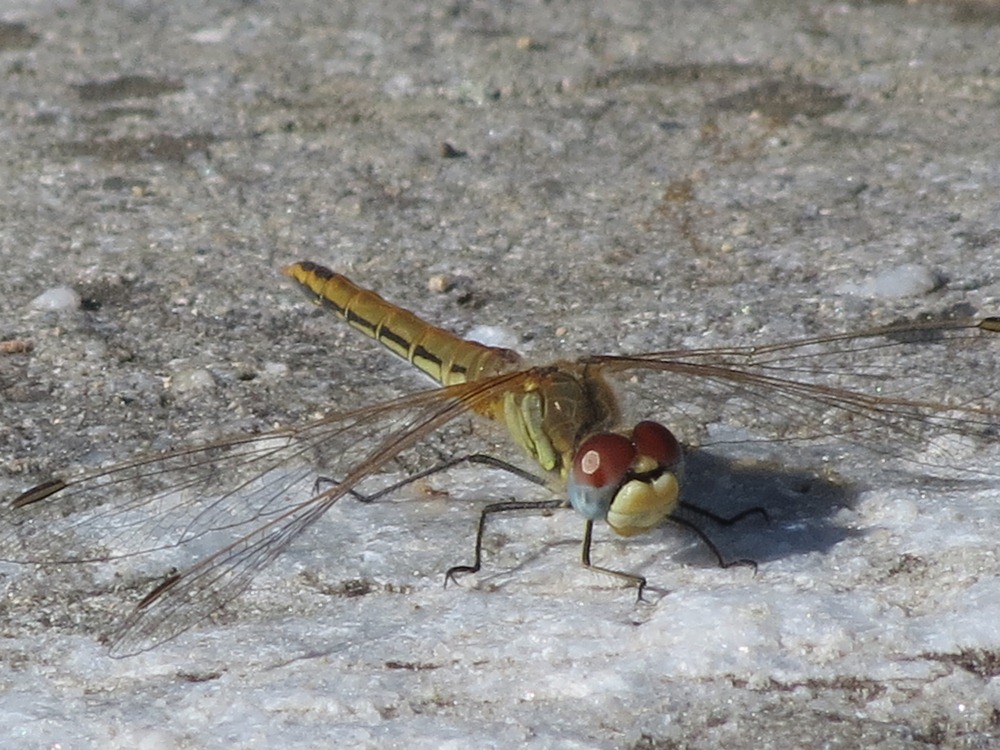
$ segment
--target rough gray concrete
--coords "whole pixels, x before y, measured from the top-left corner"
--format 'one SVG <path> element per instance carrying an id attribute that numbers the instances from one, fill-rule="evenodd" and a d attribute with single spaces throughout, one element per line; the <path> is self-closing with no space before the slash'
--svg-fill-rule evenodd
<path id="1" fill-rule="evenodd" d="M 303 257 L 327 263 L 456 331 L 484 323 L 503 326 L 532 357 L 773 340 L 929 314 L 1000 312 L 1000 137 L 1000 5 L 994 2 L 492 2 L 275 3 L 0 2 L 0 171 L 0 340 L 28 342 L 32 351 L 0 353 L 0 495 L 7 497 L 61 469 L 242 429 L 259 429 L 402 393 L 421 382 L 303 303 L 277 269 Z M 635 615 L 621 593 L 568 565 L 578 524 L 510 527 L 519 545 L 534 532 L 558 541 L 542 555 L 556 579 L 532 569 L 498 584 L 439 591 L 438 573 L 468 541 L 470 510 L 423 501 L 339 516 L 326 550 L 319 542 L 239 602 L 232 619 L 136 660 L 107 661 L 97 640 L 117 599 L 107 575 L 1 566 L 4 746 L 259 747 L 390 746 L 600 747 L 991 747 L 999 741 L 995 619 L 977 623 L 974 650 L 889 627 L 885 610 L 841 634 L 874 654 L 836 662 L 799 641 L 759 644 L 727 624 L 687 662 L 650 639 L 650 613 Z M 840 554 L 813 553 L 814 568 L 763 568 L 755 580 L 707 569 L 695 553 L 693 571 L 669 586 L 706 592 L 705 606 L 755 620 L 746 600 L 785 614 L 791 601 L 829 613 L 814 571 L 830 570 L 876 589 L 864 566 L 906 567 L 908 602 L 933 595 L 946 581 L 996 578 L 996 548 L 941 541 L 947 559 L 913 564 L 904 541 L 878 536 L 879 514 L 861 498 L 856 539 L 845 531 Z M 677 541 L 669 536 L 626 546 L 648 577 L 668 577 Z M 66 285 L 81 295 L 79 309 L 41 310 L 30 303 L 45 290 Z M 666 620 L 682 645 L 704 637 L 715 614 Z M 566 636 L 609 607 L 608 619 L 574 649 Z M 970 376 L 985 382 L 998 376 L 995 346 Z M 352 576 L 378 582 L 370 596 L 346 597 Z M 906 506 L 931 541 L 921 497 Z M 419 549 L 397 566 L 392 557 L 407 543 Z M 441 275 L 453 282 L 437 293 L 428 284 Z M 724 610 L 730 591 L 753 591 Z"/>

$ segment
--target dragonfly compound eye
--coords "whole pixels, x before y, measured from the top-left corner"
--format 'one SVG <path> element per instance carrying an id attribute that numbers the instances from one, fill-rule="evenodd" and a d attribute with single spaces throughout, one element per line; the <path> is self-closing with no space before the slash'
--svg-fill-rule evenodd
<path id="1" fill-rule="evenodd" d="M 635 448 L 629 439 L 621 435 L 610 433 L 593 435 L 581 444 L 574 457 L 568 483 L 570 504 L 588 519 L 596 520 L 604 518 L 635 457 Z"/>
<path id="2" fill-rule="evenodd" d="M 637 455 L 650 457 L 660 467 L 672 467 L 678 465 L 682 461 L 683 453 L 679 442 L 672 432 L 659 423 L 651 421 L 641 421 L 633 428 L 632 439 Z"/>

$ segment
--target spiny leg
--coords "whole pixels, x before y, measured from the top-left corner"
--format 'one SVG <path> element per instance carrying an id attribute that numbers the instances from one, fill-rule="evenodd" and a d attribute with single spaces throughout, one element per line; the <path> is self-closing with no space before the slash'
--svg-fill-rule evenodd
<path id="1" fill-rule="evenodd" d="M 638 600 L 643 602 L 643 593 L 648 581 L 643 577 L 638 575 L 593 564 L 590 557 L 590 551 L 592 540 L 593 520 L 588 519 L 586 522 L 582 548 L 582 563 L 584 567 L 617 577 L 636 587 L 638 592 Z M 691 521 L 671 515 L 670 521 L 693 531 L 715 556 L 720 567 L 724 569 L 742 566 L 751 567 L 756 574 L 757 562 L 750 559 L 740 559 L 726 562 L 718 547 L 704 531 Z M 766 510 L 761 507 L 754 507 L 730 517 L 723 517 L 681 500 L 680 507 L 703 516 L 723 526 L 729 526 L 752 515 L 760 515 L 769 520 Z"/>
<path id="2" fill-rule="evenodd" d="M 721 516 L 688 502 L 680 501 L 679 507 L 708 519 L 717 524 L 723 526 L 730 526 L 748 517 L 755 515 L 759 515 L 766 521 L 770 521 L 770 517 L 766 510 L 760 506 L 755 506 L 730 517 Z"/>
<path id="3" fill-rule="evenodd" d="M 589 569 L 616 577 L 625 581 L 630 585 L 637 587 L 637 601 L 643 601 L 643 593 L 647 583 L 646 577 L 593 564 L 590 557 L 590 552 L 592 541 L 593 519 L 587 519 L 585 523 L 585 530 L 582 545 L 581 561 L 583 566 Z"/>
<path id="4" fill-rule="evenodd" d="M 566 503 L 562 500 L 549 500 L 545 501 L 506 501 L 489 504 L 481 512 L 476 535 L 474 561 L 471 565 L 465 565 L 453 566 L 446 571 L 445 578 L 445 586 L 449 581 L 456 582 L 455 576 L 459 574 L 474 573 L 479 571 L 481 567 L 483 539 L 487 520 L 489 516 L 499 513 L 524 510 L 549 510 L 564 507 Z"/>
<path id="5" fill-rule="evenodd" d="M 751 567 L 755 574 L 758 566 L 756 561 L 747 558 L 743 558 L 727 562 L 722 555 L 718 547 L 704 531 L 691 521 L 675 516 L 670 516 L 669 521 L 686 528 L 695 533 L 704 544 L 716 557 L 720 568 L 725 569 L 736 567 Z M 730 523 L 734 522 L 758 509 L 756 508 L 733 517 Z M 703 512 L 706 517 L 712 518 L 714 514 Z"/>
<path id="6" fill-rule="evenodd" d="M 546 488 L 549 484 L 545 479 L 501 459 L 485 454 L 471 454 L 449 460 L 407 477 L 370 495 L 366 495 L 354 490 L 348 491 L 350 495 L 360 502 L 369 503 L 382 498 L 410 484 L 440 472 L 446 471 L 462 463 L 481 465 L 504 471 L 526 481 Z M 446 571 L 445 586 L 449 581 L 456 582 L 456 574 L 475 573 L 481 569 L 482 547 L 487 517 L 497 513 L 524 510 L 548 510 L 563 507 L 566 503 L 562 500 L 549 500 L 547 501 L 504 501 L 487 505 L 481 512 L 476 537 L 474 561 L 472 565 L 453 566 Z M 327 477 L 318 477 L 316 483 L 317 492 L 323 483 L 337 485 L 338 481 Z"/>

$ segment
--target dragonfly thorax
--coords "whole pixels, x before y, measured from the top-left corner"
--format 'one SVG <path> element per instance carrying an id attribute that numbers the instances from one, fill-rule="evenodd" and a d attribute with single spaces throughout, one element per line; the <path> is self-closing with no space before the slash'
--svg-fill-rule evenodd
<path id="1" fill-rule="evenodd" d="M 561 365 L 557 368 L 541 368 L 530 378 L 503 396 L 503 418 L 510 432 L 519 445 L 546 471 L 555 471 L 567 477 L 576 448 L 587 435 L 610 427 L 617 421 L 619 413 L 617 402 L 611 389 L 601 377 L 581 365 Z"/>

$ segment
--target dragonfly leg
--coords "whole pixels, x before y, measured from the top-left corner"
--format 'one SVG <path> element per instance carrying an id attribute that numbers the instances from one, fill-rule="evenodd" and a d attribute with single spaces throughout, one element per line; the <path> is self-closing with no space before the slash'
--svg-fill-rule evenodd
<path id="1" fill-rule="evenodd" d="M 684 501 L 680 501 L 679 506 L 684 509 L 709 519 L 716 524 L 723 526 L 730 526 L 748 517 L 755 515 L 759 515 L 766 521 L 770 521 L 770 517 L 766 510 L 762 506 L 757 506 L 750 508 L 730 517 L 721 516 L 700 507 Z"/>
<path id="2" fill-rule="evenodd" d="M 441 472 L 446 471 L 462 463 L 468 463 L 485 466 L 504 471 L 526 481 L 542 486 L 549 486 L 545 479 L 515 465 L 487 454 L 471 454 L 449 460 L 407 477 L 368 496 L 352 489 L 348 494 L 358 501 L 365 503 L 373 502 L 401 489 L 412 483 Z M 335 485 L 340 483 L 334 478 L 319 476 L 315 484 L 315 491 L 318 493 L 324 484 Z"/>
<path id="3" fill-rule="evenodd" d="M 587 519 L 582 545 L 581 561 L 583 566 L 589 569 L 616 577 L 637 588 L 637 601 L 643 601 L 643 593 L 648 581 L 642 576 L 593 564 L 590 557 L 590 552 L 592 541 L 593 519 Z"/>
<path id="4" fill-rule="evenodd" d="M 522 510 L 546 510 L 564 507 L 566 503 L 562 500 L 548 500 L 544 501 L 506 501 L 488 504 L 481 512 L 476 535 L 474 561 L 471 565 L 460 565 L 449 568 L 445 575 L 445 586 L 449 581 L 456 582 L 456 575 L 478 572 L 481 567 L 483 539 L 488 518 L 494 514 Z"/>
<path id="5" fill-rule="evenodd" d="M 726 561 L 717 546 L 701 528 L 689 520 L 674 516 L 671 516 L 669 520 L 694 532 L 705 545 L 716 557 L 720 568 L 726 569 L 734 567 L 751 567 L 756 574 L 758 563 L 751 559 L 743 558 L 731 561 Z M 729 524 L 733 522 L 760 509 L 754 508 L 729 519 Z M 714 519 L 714 514 L 697 509 L 705 516 Z M 724 521 L 722 525 L 727 525 Z M 684 507 L 688 507 L 685 503 Z"/>

